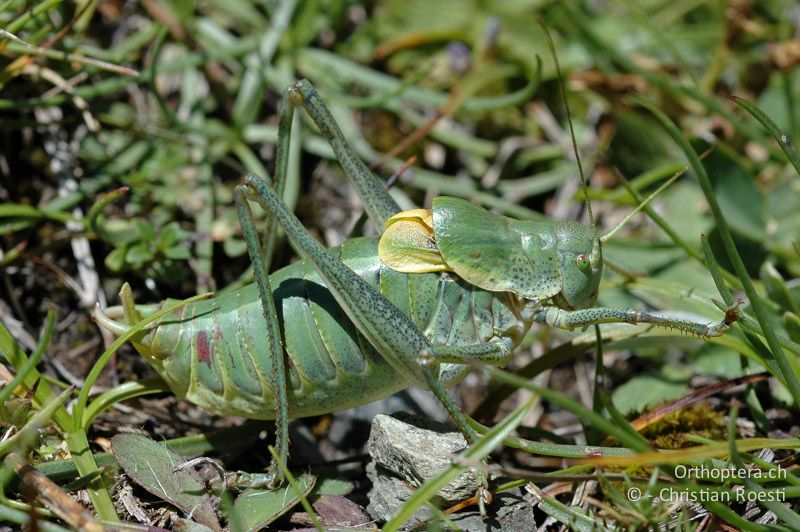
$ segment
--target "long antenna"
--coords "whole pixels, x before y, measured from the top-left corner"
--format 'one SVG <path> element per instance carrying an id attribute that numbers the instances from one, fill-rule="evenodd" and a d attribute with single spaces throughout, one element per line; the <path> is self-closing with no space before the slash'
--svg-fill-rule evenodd
<path id="1" fill-rule="evenodd" d="M 600 242 L 605 242 L 613 236 L 637 213 L 646 207 L 654 198 L 688 171 L 689 166 L 686 166 L 675 173 L 642 201 L 630 212 L 613 228 L 607 233 L 600 238 Z M 711 146 L 698 157 L 702 160 L 711 153 L 716 146 Z M 636 200 L 638 198 L 635 189 L 628 188 Z M 620 174 L 619 177 L 624 178 Z"/>
<path id="2" fill-rule="evenodd" d="M 613 228 L 607 233 L 600 238 L 601 242 L 605 242 L 615 235 L 632 217 L 648 205 L 650 201 L 656 197 L 659 193 L 665 189 L 688 170 L 688 165 L 671 176 L 668 180 L 663 183 L 645 199 L 641 202 L 630 212 Z"/>
<path id="3" fill-rule="evenodd" d="M 589 196 L 587 180 L 583 168 L 578 149 L 570 108 L 568 102 L 564 83 L 554 43 L 551 35 L 546 25 L 540 21 L 542 27 L 546 36 L 549 49 L 555 65 L 559 86 L 567 117 L 573 150 L 577 163 L 586 206 L 591 227 L 595 227 L 595 223 Z"/>

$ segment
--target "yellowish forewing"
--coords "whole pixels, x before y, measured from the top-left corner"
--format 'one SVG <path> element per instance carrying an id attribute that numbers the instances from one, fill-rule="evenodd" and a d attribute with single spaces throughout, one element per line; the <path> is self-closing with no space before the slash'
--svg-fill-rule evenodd
<path id="1" fill-rule="evenodd" d="M 405 273 L 422 273 L 448 271 L 448 267 L 440 255 L 432 227 L 433 223 L 431 211 L 424 209 L 414 209 L 398 213 L 387 220 L 386 228 L 379 242 L 378 250 L 381 261 L 392 269 Z"/>

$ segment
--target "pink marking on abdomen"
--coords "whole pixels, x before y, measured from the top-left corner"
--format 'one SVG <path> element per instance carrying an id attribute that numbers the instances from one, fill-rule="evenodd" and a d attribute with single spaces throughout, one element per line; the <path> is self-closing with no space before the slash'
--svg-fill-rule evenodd
<path id="1" fill-rule="evenodd" d="M 198 361 L 206 364 L 211 368 L 211 353 L 210 346 L 207 335 L 205 331 L 200 331 L 197 335 L 197 339 Z"/>

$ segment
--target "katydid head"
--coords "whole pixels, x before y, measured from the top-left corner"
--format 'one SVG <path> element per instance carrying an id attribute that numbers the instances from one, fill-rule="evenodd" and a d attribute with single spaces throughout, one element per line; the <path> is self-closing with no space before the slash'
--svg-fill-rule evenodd
<path id="1" fill-rule="evenodd" d="M 562 278 L 561 292 L 553 297 L 553 302 L 561 308 L 570 309 L 588 308 L 594 306 L 597 300 L 599 286 L 602 275 L 602 241 L 597 232 L 585 174 L 583 168 L 573 125 L 571 112 L 554 42 L 546 25 L 541 24 L 555 65 L 560 92 L 569 127 L 571 144 L 577 165 L 587 213 L 591 227 L 587 227 L 576 222 L 561 222 L 556 224 L 559 246 L 559 255 Z"/>
<path id="2" fill-rule="evenodd" d="M 601 241 L 595 229 L 576 222 L 556 222 L 555 227 L 556 244 L 561 282 L 561 290 L 552 297 L 554 303 L 561 308 L 568 309 L 578 309 L 592 307 L 596 303 L 603 266 Z"/>

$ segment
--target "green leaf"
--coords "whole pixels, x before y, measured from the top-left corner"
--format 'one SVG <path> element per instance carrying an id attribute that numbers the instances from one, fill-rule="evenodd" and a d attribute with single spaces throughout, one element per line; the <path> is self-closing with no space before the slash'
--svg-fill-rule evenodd
<path id="1" fill-rule="evenodd" d="M 739 354 L 728 347 L 708 344 L 710 345 L 705 346 L 691 358 L 691 365 L 693 370 L 701 374 L 723 378 L 734 378 L 742 375 L 742 370 L 741 360 Z"/>
<path id="2" fill-rule="evenodd" d="M 648 407 L 679 397 L 687 388 L 687 381 L 689 374 L 686 370 L 672 366 L 666 366 L 660 371 L 652 371 L 633 378 L 616 389 L 612 396 L 613 402 L 622 413 L 626 415 L 631 413 L 644 411 Z"/>
<path id="3" fill-rule="evenodd" d="M 315 483 L 315 476 L 306 474 L 297 478 L 295 482 L 296 489 L 290 484 L 275 490 L 257 489 L 249 489 L 240 494 L 234 504 L 233 510 L 237 528 L 241 530 L 259 530 L 265 527 L 286 513 L 300 501 L 297 491 L 306 496 L 310 493 Z"/>
<path id="4" fill-rule="evenodd" d="M 175 260 L 187 260 L 191 257 L 191 253 L 189 249 L 182 246 L 175 246 L 164 250 L 164 257 Z"/>
<path id="5" fill-rule="evenodd" d="M 182 229 L 177 222 L 171 222 L 162 229 L 159 235 L 159 247 L 166 249 L 167 248 L 172 247 L 186 239 L 188 235 L 188 233 Z"/>
<path id="6" fill-rule="evenodd" d="M 355 487 L 354 483 L 350 481 L 338 478 L 321 478 L 314 491 L 314 495 L 334 495 L 343 496 L 352 493 Z"/>
<path id="7" fill-rule="evenodd" d="M 223 250 L 226 256 L 233 258 L 239 257 L 245 254 L 247 251 L 246 243 L 243 240 L 231 237 L 223 241 Z"/>
<path id="8" fill-rule="evenodd" d="M 792 143 L 791 139 L 787 133 L 782 132 L 772 119 L 758 107 L 741 98 L 733 97 L 733 101 L 748 111 L 751 115 L 757 119 L 777 142 L 797 172 L 800 173 L 800 156 Z"/>
<path id="9" fill-rule="evenodd" d="M 764 199 L 746 170 L 739 164 L 720 150 L 708 154 L 704 162 L 720 207 L 733 231 L 752 240 L 761 241 L 766 238 L 766 219 L 764 209 Z"/>
<path id="10" fill-rule="evenodd" d="M 156 236 L 155 231 L 151 223 L 145 220 L 141 219 L 134 219 L 133 222 L 135 226 L 137 232 L 141 235 L 141 239 L 147 241 L 156 241 Z"/>
<path id="11" fill-rule="evenodd" d="M 118 246 L 125 244 L 130 244 L 140 240 L 140 236 L 132 220 L 112 219 L 103 219 L 102 224 L 102 238 L 107 241 Z"/>
<path id="12" fill-rule="evenodd" d="M 195 471 L 191 470 L 173 471 L 175 467 L 183 462 L 183 458 L 167 447 L 141 435 L 125 433 L 112 437 L 112 451 L 117 461 L 131 479 L 152 494 L 178 507 L 195 521 L 217 531 L 222 530 L 209 497 L 205 492 L 205 486 Z"/>
<path id="13" fill-rule="evenodd" d="M 149 245 L 144 242 L 137 243 L 129 248 L 125 256 L 125 261 L 130 265 L 134 267 L 139 267 L 154 260 L 154 255 L 149 248 Z"/>
<path id="14" fill-rule="evenodd" d="M 126 263 L 125 259 L 128 249 L 126 246 L 116 248 L 110 253 L 106 257 L 104 262 L 107 268 L 114 272 L 118 273 L 124 271 Z"/>

